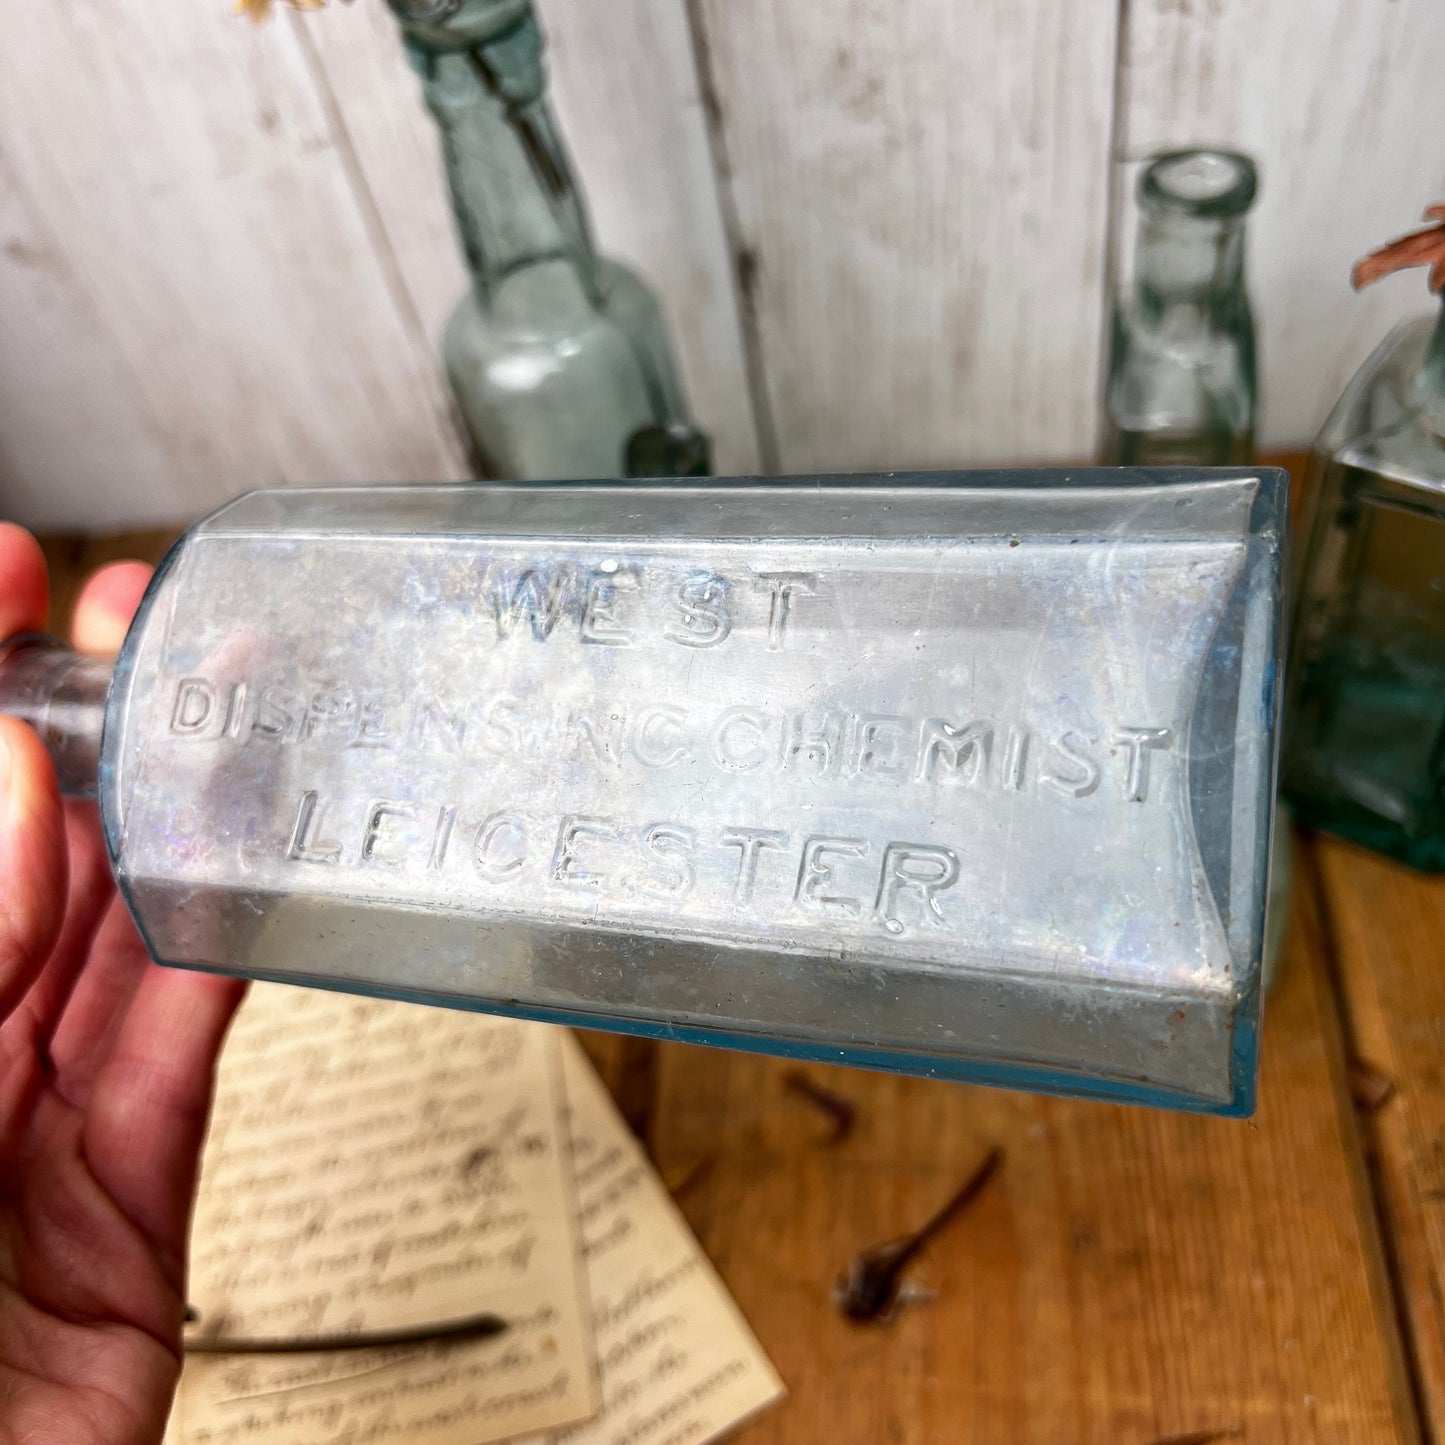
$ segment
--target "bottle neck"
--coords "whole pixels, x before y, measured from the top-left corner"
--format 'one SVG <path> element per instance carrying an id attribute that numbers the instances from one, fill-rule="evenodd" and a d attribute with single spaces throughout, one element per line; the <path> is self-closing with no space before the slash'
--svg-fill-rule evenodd
<path id="1" fill-rule="evenodd" d="M 1249 315 L 1244 276 L 1244 217 L 1223 219 L 1198 217 L 1163 209 L 1145 213 L 1141 219 L 1135 271 L 1138 305 L 1147 318 L 1188 313 L 1209 327 L 1233 328 Z"/>
<path id="2" fill-rule="evenodd" d="M 546 100 L 540 36 L 530 11 L 502 35 L 449 50 L 422 44 L 410 33 L 405 41 L 413 64 L 421 75 L 425 96 L 439 127 L 454 209 L 466 258 L 484 300 L 512 272 L 541 261 L 562 259 L 574 265 L 588 295 L 596 299 L 599 275 L 584 207 Z"/>
<path id="3" fill-rule="evenodd" d="M 61 791 L 67 796 L 94 797 L 100 766 L 102 739 L 111 670 L 109 663 L 77 653 L 53 638 L 31 634 L 0 640 L 0 715 L 14 716 L 35 728 L 51 754 Z"/>

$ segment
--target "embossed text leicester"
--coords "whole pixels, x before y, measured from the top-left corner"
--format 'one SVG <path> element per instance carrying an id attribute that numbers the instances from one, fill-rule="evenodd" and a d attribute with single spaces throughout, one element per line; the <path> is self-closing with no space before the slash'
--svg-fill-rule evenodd
<path id="1" fill-rule="evenodd" d="M 448 765 L 473 759 L 491 797 L 418 797 L 413 777 L 366 765 L 335 789 L 293 785 L 280 805 L 275 845 L 293 864 L 431 875 L 458 868 L 487 889 L 544 888 L 645 903 L 707 903 L 696 895 L 710 887 L 719 907 L 755 911 L 765 890 L 798 910 L 899 933 L 948 924 L 943 898 L 961 875 L 957 851 L 947 840 L 871 836 L 856 821 L 860 807 L 886 819 L 896 790 L 928 790 L 939 815 L 946 789 L 983 801 L 1028 793 L 1057 805 L 1084 805 L 1097 796 L 1144 804 L 1150 798 L 1151 758 L 1172 751 L 1171 730 L 1138 718 L 1049 734 L 1018 719 L 960 710 L 949 715 L 874 711 L 833 695 L 826 704 L 780 694 L 745 703 L 685 686 L 686 655 L 749 646 L 770 654 L 819 643 L 806 632 L 808 607 L 827 591 L 828 578 L 796 571 L 751 572 L 743 578 L 605 563 L 591 569 L 567 565 L 497 568 L 476 623 L 486 645 L 530 649 L 563 639 L 616 653 L 674 651 L 681 667 L 617 672 L 582 705 L 555 704 L 544 687 L 498 686 L 482 697 L 455 690 L 353 685 L 333 678 L 189 675 L 174 680 L 168 731 L 178 740 L 280 748 Z M 704 780 L 708 774 L 754 780 L 756 816 L 709 824 L 701 806 L 677 817 L 624 817 L 649 801 L 648 779 Z M 497 797 L 513 774 L 531 779 L 541 770 L 589 785 L 588 808 L 539 816 L 535 796 Z M 855 820 L 850 830 L 819 831 L 812 803 L 788 805 L 786 783 L 803 778 L 826 787 Z"/>

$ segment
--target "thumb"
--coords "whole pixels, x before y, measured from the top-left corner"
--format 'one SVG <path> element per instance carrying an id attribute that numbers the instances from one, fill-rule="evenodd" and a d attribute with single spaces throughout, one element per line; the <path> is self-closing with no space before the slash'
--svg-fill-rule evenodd
<path id="1" fill-rule="evenodd" d="M 152 568 L 138 561 L 121 561 L 102 568 L 89 579 L 76 602 L 72 625 L 72 640 L 78 649 L 92 654 L 112 656 L 118 651 L 151 576 Z"/>
<path id="2" fill-rule="evenodd" d="M 53 947 L 62 920 L 67 882 L 65 835 L 54 769 L 40 739 L 26 724 L 0 716 L 0 1021 L 9 1017 L 29 989 Z"/>

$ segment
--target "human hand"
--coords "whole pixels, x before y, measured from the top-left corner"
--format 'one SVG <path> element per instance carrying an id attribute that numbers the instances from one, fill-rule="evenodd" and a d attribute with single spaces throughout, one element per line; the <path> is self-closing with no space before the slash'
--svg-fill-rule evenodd
<path id="1" fill-rule="evenodd" d="M 234 980 L 161 968 L 151 962 L 114 887 L 94 805 L 59 799 L 51 763 L 38 737 L 23 723 L 0 717 L 0 1441 L 37 1445 L 151 1445 L 160 1440 L 179 1371 L 188 1224 L 218 1051 L 244 986 Z M 17 527 L 0 523 L 0 638 L 44 628 L 47 609 L 46 563 L 34 539 Z M 119 563 L 94 576 L 77 602 L 73 642 L 84 651 L 114 653 L 150 575 L 139 563 Z"/>

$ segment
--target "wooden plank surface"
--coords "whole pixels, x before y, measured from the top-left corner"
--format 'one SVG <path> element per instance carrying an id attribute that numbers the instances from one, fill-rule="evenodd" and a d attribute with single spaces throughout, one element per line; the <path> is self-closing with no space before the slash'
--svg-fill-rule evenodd
<path id="1" fill-rule="evenodd" d="M 698 0 L 698 13 L 745 263 L 745 304 L 758 326 L 763 378 L 785 473 L 1083 457 L 1093 452 L 1099 379 L 1108 143 L 1115 48 L 1115 7 L 1048 0 L 1024 6 L 1001 0 L 962 5 L 896 5 L 887 0 L 819 0 L 781 5 L 764 0 Z"/>
<path id="2" fill-rule="evenodd" d="M 1420 275 L 1394 277 L 1357 296 L 1348 289 L 1352 261 L 1418 222 L 1424 206 L 1445 196 L 1445 83 L 1445 7 L 1432 0 L 1281 0 L 1265 5 L 1254 0 L 1127 0 L 1119 79 L 1120 205 L 1116 228 L 1125 273 L 1136 216 L 1132 194 L 1139 158 L 1155 150 L 1203 143 L 1241 148 L 1257 158 L 1262 190 L 1250 223 L 1249 277 L 1260 344 L 1264 446 L 1298 446 L 1312 439 L 1351 376 L 1396 320 L 1428 313 L 1429 299 Z"/>
<path id="3" fill-rule="evenodd" d="M 636 267 L 660 295 L 694 412 L 714 438 L 716 466 L 725 473 L 757 471 L 759 457 L 727 250 L 719 210 L 700 95 L 682 6 L 645 0 L 539 0 L 555 106 L 603 251 Z M 414 303 L 424 334 L 435 344 L 466 283 L 441 168 L 437 133 L 402 51 L 395 23 L 383 4 L 372 3 L 287 18 L 319 60 L 321 80 L 343 119 L 383 240 Z"/>
<path id="4" fill-rule="evenodd" d="M 1445 877 L 1419 874 L 1336 839 L 1320 838 L 1315 851 L 1352 1047 L 1358 1056 L 1393 1082 L 1394 1094 L 1364 1121 L 1410 1339 L 1420 1396 L 1439 1438 L 1445 1438 Z"/>
<path id="5" fill-rule="evenodd" d="M 857 1104 L 858 1126 L 844 1143 L 826 1144 L 827 1120 L 784 1089 L 785 1063 L 678 1046 L 663 1047 L 648 1136 L 663 1172 L 676 1178 L 709 1161 L 679 1201 L 792 1389 L 788 1404 L 744 1430 L 741 1440 L 1136 1445 L 1216 1430 L 1266 1444 L 1412 1441 L 1417 1437 L 1351 1111 L 1343 1100 L 1341 1047 L 1315 929 L 1302 894 L 1267 1027 L 1260 1114 L 1249 1124 L 1068 1102 L 834 1069 L 808 1073 Z M 830 1302 L 830 1286 L 852 1253 L 919 1225 L 994 1144 L 1007 1153 L 1001 1174 L 972 1210 L 926 1253 L 915 1274 L 937 1297 L 906 1309 L 891 1327 L 850 1325 Z"/>

